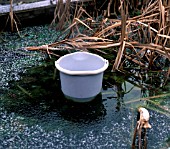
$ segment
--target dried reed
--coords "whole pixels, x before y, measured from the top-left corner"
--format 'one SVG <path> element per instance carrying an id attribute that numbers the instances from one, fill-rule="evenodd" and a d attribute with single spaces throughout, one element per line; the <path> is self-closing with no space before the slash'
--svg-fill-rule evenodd
<path id="1" fill-rule="evenodd" d="M 12 31 L 13 32 L 14 31 L 14 27 L 15 27 L 17 31 L 19 36 L 20 36 L 20 32 L 19 31 L 17 22 L 15 18 L 17 18 L 18 19 L 15 14 L 13 10 L 13 0 L 10 0 L 10 10 L 9 15 L 7 19 L 6 24 L 6 26 L 10 17 L 11 32 Z"/>
<path id="2" fill-rule="evenodd" d="M 161 0 L 157 0 L 153 2 L 152 0 L 139 1 L 128 0 L 126 1 L 121 0 L 117 2 L 110 0 L 108 3 L 107 12 L 107 16 L 111 16 L 111 6 L 115 12 L 115 7 L 120 9 L 121 19 L 111 19 L 103 17 L 103 19 L 99 21 L 96 20 L 91 17 L 88 12 L 84 9 L 82 4 L 80 7 L 76 6 L 76 10 L 74 14 L 74 17 L 71 22 L 73 22 L 64 31 L 70 31 L 66 39 L 45 46 L 33 47 L 27 47 L 28 50 L 47 50 L 47 46 L 51 54 L 56 50 L 69 49 L 67 50 L 76 49 L 86 50 L 91 49 L 97 49 L 102 52 L 102 49 L 110 48 L 115 51 L 114 47 L 118 47 L 117 55 L 113 65 L 113 70 L 119 70 L 126 60 L 130 61 L 136 65 L 143 67 L 151 68 L 156 61 L 157 64 L 157 59 L 161 57 L 164 59 L 170 59 L 170 23 L 170 14 L 169 16 L 170 8 L 170 1 Z M 65 22 L 69 21 L 69 9 L 71 6 L 70 0 L 67 0 L 65 6 L 63 5 L 63 1 L 59 0 L 58 5 L 56 8 L 54 21 L 58 17 L 59 21 L 58 28 L 63 29 L 65 26 Z M 129 8 L 133 7 L 137 9 L 137 4 L 141 4 L 141 14 L 130 18 L 129 12 Z M 64 13 L 60 12 L 64 9 Z"/>

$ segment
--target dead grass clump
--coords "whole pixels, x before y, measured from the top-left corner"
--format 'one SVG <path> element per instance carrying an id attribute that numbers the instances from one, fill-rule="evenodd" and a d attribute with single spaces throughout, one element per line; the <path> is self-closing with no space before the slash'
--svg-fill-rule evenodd
<path id="1" fill-rule="evenodd" d="M 153 0 L 143 1 L 135 1 L 131 0 L 127 1 L 121 0 L 117 3 L 115 5 L 110 5 L 116 1 L 109 0 L 107 10 L 107 16 L 112 16 L 110 11 L 112 6 L 113 6 L 116 14 L 118 9 L 120 15 L 118 18 L 114 19 L 106 17 L 100 16 L 94 19 L 83 7 L 83 5 L 79 5 L 79 7 L 76 7 L 73 19 L 72 18 L 71 23 L 64 32 L 69 31 L 68 35 L 64 40 L 53 43 L 48 45 L 36 47 L 27 47 L 28 50 L 43 50 L 48 51 L 49 54 L 53 54 L 57 50 L 68 49 L 66 50 L 78 49 L 85 50 L 92 49 L 96 49 L 103 53 L 103 49 L 110 48 L 114 50 L 116 46 L 118 50 L 116 52 L 117 55 L 114 61 L 112 70 L 123 70 L 125 62 L 129 61 L 136 66 L 143 67 L 150 69 L 160 66 L 162 69 L 162 63 L 159 63 L 159 59 L 166 60 L 166 59 L 170 60 L 170 14 L 169 16 L 170 8 L 170 1 L 161 0 L 151 1 Z M 55 12 L 55 16 L 54 21 L 58 17 L 59 21 L 58 28 L 62 29 L 66 22 L 71 22 L 68 21 L 69 9 L 71 6 L 70 0 L 67 0 L 65 4 L 60 0 Z M 140 10 L 141 14 L 136 16 L 130 17 L 129 10 L 132 6 L 137 7 L 136 3 L 142 6 Z M 64 13 L 60 12 L 64 9 Z M 95 0 L 92 2 L 96 3 Z M 132 2 L 134 4 L 131 6 Z"/>

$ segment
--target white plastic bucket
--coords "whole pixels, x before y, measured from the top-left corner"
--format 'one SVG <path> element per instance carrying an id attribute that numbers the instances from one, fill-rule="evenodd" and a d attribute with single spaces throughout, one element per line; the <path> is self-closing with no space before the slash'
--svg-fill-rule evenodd
<path id="1" fill-rule="evenodd" d="M 61 57 L 56 61 L 55 60 L 55 65 L 56 67 L 60 72 L 61 89 L 64 94 L 66 98 L 71 99 L 77 102 L 85 102 L 90 101 L 96 97 L 101 91 L 102 85 L 103 76 L 103 72 L 107 69 L 108 65 L 108 61 L 97 55 L 86 52 L 76 52 L 74 53 L 68 54 Z"/>

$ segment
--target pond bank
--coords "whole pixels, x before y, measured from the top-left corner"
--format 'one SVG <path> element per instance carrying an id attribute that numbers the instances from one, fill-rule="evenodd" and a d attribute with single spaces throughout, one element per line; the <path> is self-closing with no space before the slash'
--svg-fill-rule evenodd
<path id="1" fill-rule="evenodd" d="M 55 0 L 29 0 L 25 1 L 17 0 L 13 2 L 13 6 L 14 18 L 20 27 L 28 26 L 45 23 L 49 23 L 53 20 L 54 16 L 54 11 L 56 7 L 57 3 L 57 1 Z M 6 23 L 8 19 L 10 10 L 10 2 L 5 0 L 6 1 L 1 0 L 0 3 L 0 22 L 1 22 L 0 26 L 0 30 L 4 29 L 5 28 L 10 28 L 10 24 L 9 22 L 8 24 L 9 26 L 6 27 Z M 79 0 L 72 0 L 72 3 L 79 2 Z M 90 0 L 83 0 L 83 2 L 88 2 L 92 0 Z M 64 1 L 63 1 L 64 3 L 66 2 Z"/>

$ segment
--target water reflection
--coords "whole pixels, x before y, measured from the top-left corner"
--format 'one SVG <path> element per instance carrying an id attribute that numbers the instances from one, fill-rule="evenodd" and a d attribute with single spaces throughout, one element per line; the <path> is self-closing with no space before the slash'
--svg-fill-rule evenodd
<path id="1" fill-rule="evenodd" d="M 63 117 L 67 120 L 74 121 L 72 122 L 77 122 L 90 123 L 90 122 L 102 119 L 106 114 L 106 110 L 102 102 L 102 96 L 100 93 L 93 101 L 85 103 L 77 103 L 70 100 L 70 102 L 67 98 L 66 100 L 63 96 L 61 100 L 63 100 L 64 101 L 59 110 L 59 112 L 62 116 Z"/>

